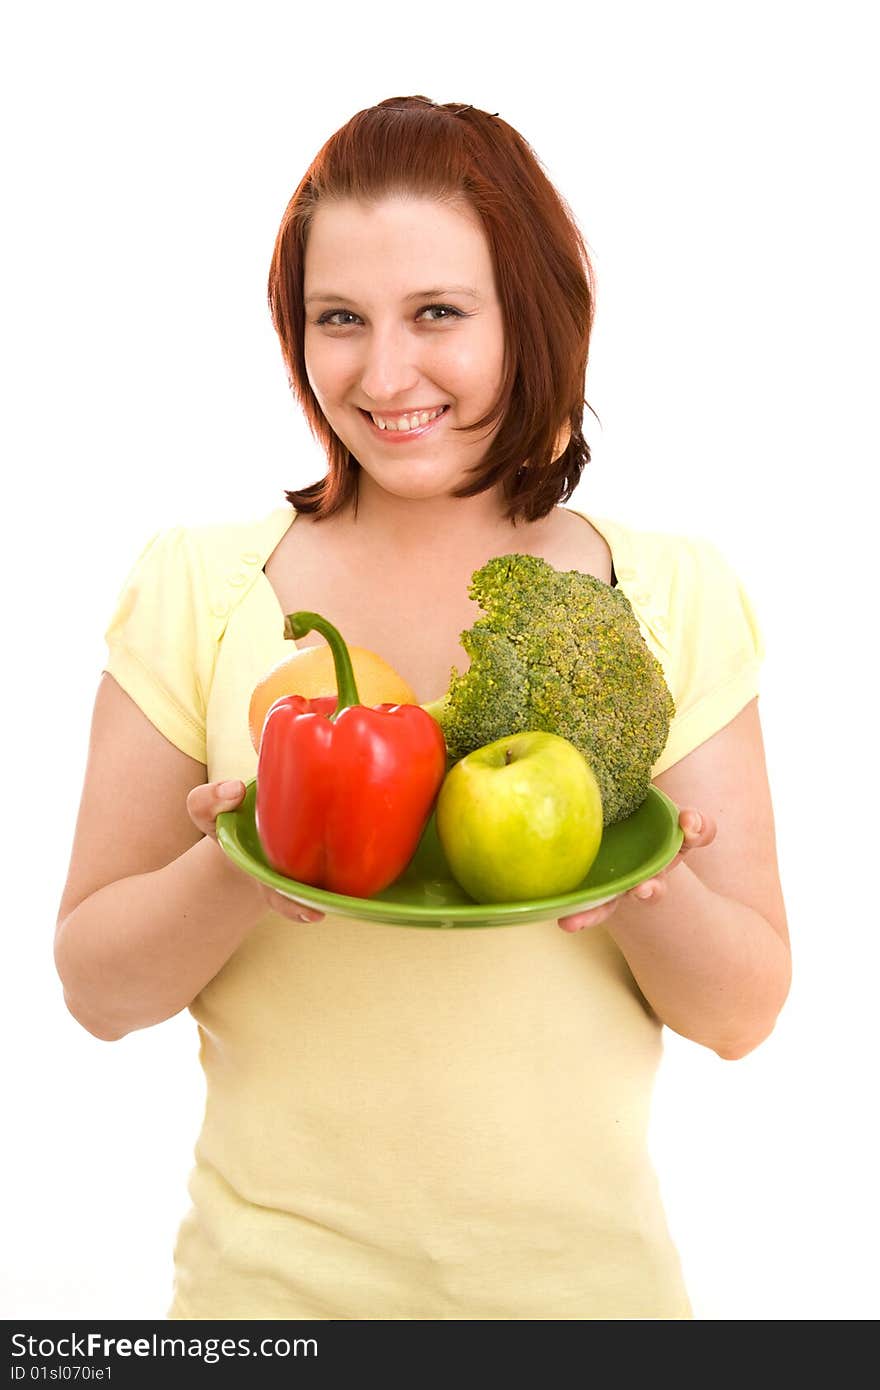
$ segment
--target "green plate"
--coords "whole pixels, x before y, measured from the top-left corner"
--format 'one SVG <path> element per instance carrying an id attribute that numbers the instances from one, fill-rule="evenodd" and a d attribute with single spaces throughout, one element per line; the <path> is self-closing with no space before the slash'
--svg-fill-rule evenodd
<path id="1" fill-rule="evenodd" d="M 675 856 L 683 840 L 676 804 L 652 785 L 645 801 L 631 816 L 605 829 L 598 856 L 580 887 L 563 895 L 506 904 L 477 904 L 452 878 L 438 839 L 433 814 L 408 869 L 390 886 L 368 899 L 340 895 L 286 878 L 268 865 L 255 828 L 255 779 L 247 784 L 245 799 L 236 810 L 219 814 L 216 823 L 218 843 L 236 865 L 271 888 L 324 914 L 402 926 L 439 928 L 504 926 L 549 920 L 606 902 L 663 869 Z"/>

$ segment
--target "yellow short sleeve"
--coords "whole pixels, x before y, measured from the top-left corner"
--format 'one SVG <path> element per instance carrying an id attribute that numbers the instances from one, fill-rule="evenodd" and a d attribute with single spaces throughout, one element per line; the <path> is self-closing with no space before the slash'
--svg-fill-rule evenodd
<path id="1" fill-rule="evenodd" d="M 678 541 L 678 553 L 668 588 L 668 618 L 667 679 L 677 708 L 664 751 L 654 769 L 655 776 L 668 768 L 724 727 L 759 693 L 759 669 L 766 652 L 755 609 L 740 579 L 715 546 L 706 540 L 682 540 Z"/>
<path id="2" fill-rule="evenodd" d="M 104 636 L 109 652 L 104 666 L 162 734 L 179 749 L 201 763 L 206 763 L 206 707 L 215 649 L 211 628 L 211 605 L 193 543 L 185 527 L 176 527 L 156 533 L 144 548 L 124 584 Z"/>

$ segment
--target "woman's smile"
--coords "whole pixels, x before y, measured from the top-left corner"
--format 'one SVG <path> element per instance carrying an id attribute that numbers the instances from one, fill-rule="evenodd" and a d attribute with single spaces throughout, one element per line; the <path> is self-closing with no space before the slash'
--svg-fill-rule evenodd
<path id="1" fill-rule="evenodd" d="M 377 425 L 369 411 L 360 411 L 371 433 L 386 443 L 400 445 L 406 442 L 424 438 L 428 434 L 438 429 L 449 410 L 449 405 L 444 405 L 438 415 L 422 424 L 414 425 L 410 428 L 406 428 L 413 423 L 411 417 L 404 416 L 400 421 L 391 421 L 384 427 Z"/>

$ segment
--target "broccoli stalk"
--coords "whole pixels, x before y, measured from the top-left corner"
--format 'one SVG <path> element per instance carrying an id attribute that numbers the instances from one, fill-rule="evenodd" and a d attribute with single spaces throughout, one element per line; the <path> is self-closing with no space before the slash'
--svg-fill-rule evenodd
<path id="1" fill-rule="evenodd" d="M 486 614 L 459 638 L 471 661 L 463 675 L 453 668 L 447 693 L 423 707 L 441 724 L 451 761 L 504 736 L 531 730 L 549 731 L 570 740 L 585 756 L 599 783 L 606 826 L 623 819 L 639 807 L 648 793 L 652 770 L 666 743 L 675 707 L 660 664 L 645 642 L 628 599 L 619 590 L 578 571 L 559 572 L 541 558 L 516 554 L 495 557 L 473 574 L 468 592 Z"/>

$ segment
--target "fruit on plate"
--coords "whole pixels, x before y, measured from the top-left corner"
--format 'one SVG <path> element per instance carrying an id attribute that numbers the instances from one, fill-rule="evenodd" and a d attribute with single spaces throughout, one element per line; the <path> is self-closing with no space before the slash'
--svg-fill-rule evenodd
<path id="1" fill-rule="evenodd" d="M 265 718 L 272 704 L 281 697 L 296 694 L 308 699 L 325 696 L 335 698 L 337 687 L 333 654 L 326 642 L 296 650 L 274 666 L 255 686 L 251 696 L 248 716 L 250 736 L 253 747 L 258 752 Z M 416 696 L 411 688 L 393 668 L 373 651 L 350 645 L 348 650 L 360 699 L 367 706 L 382 704 L 417 704 Z M 326 712 L 331 713 L 336 703 L 328 705 Z"/>
<path id="2" fill-rule="evenodd" d="M 549 897 L 574 890 L 585 878 L 598 853 L 603 833 L 603 808 L 597 780 L 584 755 L 565 738 L 543 731 L 527 731 L 503 737 L 464 756 L 447 772 L 436 805 L 436 829 L 452 875 L 464 890 L 479 903 L 511 903 Z"/>

